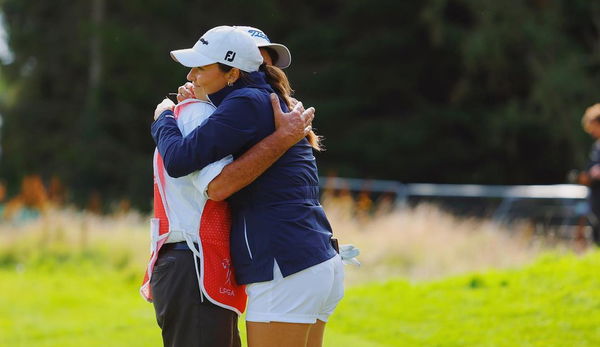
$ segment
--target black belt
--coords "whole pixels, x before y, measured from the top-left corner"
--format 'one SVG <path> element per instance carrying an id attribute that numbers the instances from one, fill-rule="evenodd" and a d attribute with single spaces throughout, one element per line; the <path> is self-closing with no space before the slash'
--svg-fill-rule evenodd
<path id="1" fill-rule="evenodd" d="M 171 250 L 190 250 L 186 242 L 184 241 L 181 242 L 169 243 L 162 244 L 164 245 L 160 248 L 162 249 L 166 250 L 164 251 Z M 197 249 L 198 246 L 195 242 L 194 245 Z"/>

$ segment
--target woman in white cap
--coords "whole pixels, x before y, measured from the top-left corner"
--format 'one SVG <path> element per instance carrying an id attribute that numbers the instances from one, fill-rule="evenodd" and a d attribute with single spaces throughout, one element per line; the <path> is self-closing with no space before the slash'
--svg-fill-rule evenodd
<path id="1" fill-rule="evenodd" d="M 145 299 L 153 303 L 165 346 L 212 346 L 235 347 L 241 345 L 237 325 L 237 315 L 245 311 L 246 299 L 244 288 L 233 280 L 229 246 L 230 216 L 228 203 L 208 200 L 204 192 L 208 183 L 218 174 L 216 182 L 226 181 L 229 186 L 241 188 L 260 174 L 291 146 L 306 135 L 305 130 L 312 117 L 310 109 L 301 115 L 299 106 L 296 114 L 275 112 L 280 125 L 277 131 L 257 144 L 242 157 L 232 163 L 230 156 L 208 165 L 201 170 L 179 178 L 170 177 L 163 166 L 161 155 L 155 152 L 153 163 L 154 175 L 154 211 L 151 256 L 140 292 Z M 188 134 L 212 114 L 215 108 L 208 100 L 201 89 L 195 91 L 197 98 L 185 100 L 174 108 L 177 125 L 183 134 Z M 288 141 L 290 134 L 295 134 L 296 141 Z M 274 109 L 279 110 L 279 103 L 275 102 Z"/>
<path id="2" fill-rule="evenodd" d="M 277 43 L 272 43 L 266 34 L 261 30 L 257 28 L 248 26 L 237 26 L 235 27 L 247 33 L 251 36 L 259 50 L 260 53 L 263 58 L 263 63 L 270 66 L 274 66 L 280 69 L 284 69 L 290 66 L 291 62 L 291 54 L 289 50 L 285 45 Z M 195 86 L 190 82 L 188 82 L 178 88 L 177 99 L 178 102 L 182 102 L 188 99 L 196 98 L 194 90 L 199 87 Z M 287 97 L 290 98 L 291 88 L 286 76 L 282 76 L 286 86 Z M 290 99 L 295 104 L 298 102 L 294 99 Z"/>
<path id="3" fill-rule="evenodd" d="M 231 265 L 229 245 L 230 221 L 228 203 L 208 200 L 203 193 L 208 183 L 218 174 L 217 182 L 225 181 L 231 187 L 240 189 L 258 176 L 292 145 L 306 135 L 305 129 L 312 119 L 312 109 L 300 114 L 302 106 L 297 104 L 296 114 L 275 112 L 275 116 L 281 125 L 276 132 L 260 142 L 247 152 L 243 158 L 231 163 L 231 155 L 208 165 L 201 170 L 179 178 L 170 177 L 166 172 L 160 155 L 156 152 L 153 160 L 155 192 L 151 258 L 140 291 L 144 298 L 154 304 L 157 321 L 162 331 L 164 346 L 214 346 L 233 347 L 241 345 L 237 325 L 237 315 L 244 311 L 246 303 L 245 287 L 237 285 L 231 275 L 234 270 Z M 192 98 L 181 100 L 173 110 L 180 130 L 185 135 L 201 124 L 215 109 L 200 86 L 193 86 Z M 282 133 L 285 138 L 297 133 L 295 141 L 282 140 Z M 279 111 L 279 102 L 275 101 L 273 108 Z M 245 176 L 238 177 L 241 171 Z"/>
<path id="4" fill-rule="evenodd" d="M 269 82 L 276 92 L 283 100 L 289 108 L 297 105 L 301 111 L 304 111 L 301 103 L 298 106 L 298 99 L 291 97 L 292 89 L 285 73 L 281 70 L 290 66 L 291 62 L 291 54 L 289 50 L 285 45 L 277 43 L 272 43 L 264 32 L 258 28 L 247 26 L 235 26 L 235 28 L 242 30 L 252 37 L 263 59 L 264 69 L 269 69 L 269 76 L 273 76 Z M 199 88 L 190 82 L 189 82 L 178 88 L 177 101 L 184 102 L 191 98 L 197 98 L 194 91 Z M 319 138 L 311 128 L 306 136 L 308 141 L 315 150 L 321 151 L 320 136 Z M 227 180 L 219 180 L 230 187 L 232 183 Z M 209 190 L 216 185 L 216 182 L 209 186 Z"/>
<path id="5" fill-rule="evenodd" d="M 248 341 L 250 346 L 320 346 L 326 321 L 343 295 L 343 270 L 341 261 L 331 243 L 331 228 L 319 202 L 318 174 L 311 145 L 306 138 L 295 144 L 258 178 L 241 190 L 232 193 L 228 187 L 209 189 L 209 197 L 218 200 L 228 198 L 232 213 L 231 252 L 237 283 L 247 284 L 248 302 L 247 315 Z M 212 29 L 203 35 L 193 48 L 172 52 L 172 57 L 185 66 L 192 68 L 188 76 L 192 83 L 203 87 L 217 108 L 207 121 L 184 138 L 178 128 L 171 109 L 163 111 L 152 125 L 152 133 L 169 175 L 177 177 L 189 174 L 229 154 L 237 158 L 275 130 L 271 102 L 272 86 L 281 82 L 271 68 L 265 64 L 252 38 L 240 29 L 222 26 Z M 285 111 L 288 106 L 280 99 L 280 104 Z"/>

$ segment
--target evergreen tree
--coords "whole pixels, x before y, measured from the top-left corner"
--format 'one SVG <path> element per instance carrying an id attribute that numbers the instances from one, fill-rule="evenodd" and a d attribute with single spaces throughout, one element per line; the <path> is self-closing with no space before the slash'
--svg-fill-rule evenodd
<path id="1" fill-rule="evenodd" d="M 501 2 L 488 0 L 364 1 L 359 0 L 257 1 L 250 2 L 226 0 L 215 3 L 147 0 L 117 1 L 104 0 L 66 1 L 1 0 L 14 61 L 0 67 L 5 88 L 0 104 L 4 121 L 1 137 L 0 177 L 16 188 L 24 174 L 38 173 L 47 179 L 57 175 L 72 191 L 72 199 L 84 203 L 93 192 L 101 193 L 105 201 L 128 198 L 138 207 L 149 208 L 151 196 L 151 157 L 154 145 L 149 133 L 154 106 L 168 93 L 184 82 L 187 70 L 169 59 L 168 51 L 191 46 L 203 32 L 217 25 L 252 25 L 265 30 L 273 41 L 285 43 L 292 51 L 293 63 L 287 72 L 300 100 L 317 108 L 316 128 L 325 138 L 326 151 L 318 155 L 321 174 L 392 179 L 411 182 L 523 184 L 563 182 L 567 170 L 583 165 L 590 141 L 581 130 L 579 120 L 585 108 L 598 100 L 600 5 L 584 0 Z"/>

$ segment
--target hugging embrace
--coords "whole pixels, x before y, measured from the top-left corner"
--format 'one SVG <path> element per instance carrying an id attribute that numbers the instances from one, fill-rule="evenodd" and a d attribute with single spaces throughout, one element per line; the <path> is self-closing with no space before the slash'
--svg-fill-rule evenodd
<path id="1" fill-rule="evenodd" d="M 157 147 L 154 156 L 154 217 L 152 221 L 151 257 L 141 290 L 142 295 L 153 303 L 165 346 L 241 346 L 237 325 L 238 316 L 245 311 L 248 346 L 321 346 L 326 322 L 343 296 L 343 262 L 332 242 L 332 230 L 319 200 L 318 172 L 313 151 L 320 150 L 320 140 L 311 127 L 314 111 L 291 97 L 292 90 L 283 69 L 291 64 L 291 54 L 285 45 L 272 43 L 261 30 L 250 27 L 219 26 L 206 32 L 192 48 L 171 51 L 171 58 L 189 69 L 187 83 L 179 88 L 176 105 L 167 98 L 157 105 L 151 131 Z M 351 259 L 359 253 L 354 247 L 345 247 L 345 258 Z"/>

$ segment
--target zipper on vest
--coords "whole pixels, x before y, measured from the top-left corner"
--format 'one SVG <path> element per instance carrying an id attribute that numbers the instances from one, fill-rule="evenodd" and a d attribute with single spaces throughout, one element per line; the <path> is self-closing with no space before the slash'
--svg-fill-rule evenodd
<path id="1" fill-rule="evenodd" d="M 246 223 L 245 217 L 243 217 L 244 227 L 244 235 L 247 248 L 248 252 L 249 255 L 251 260 L 253 259 L 253 256 L 251 251 L 250 248 L 248 240 L 247 232 Z"/>

